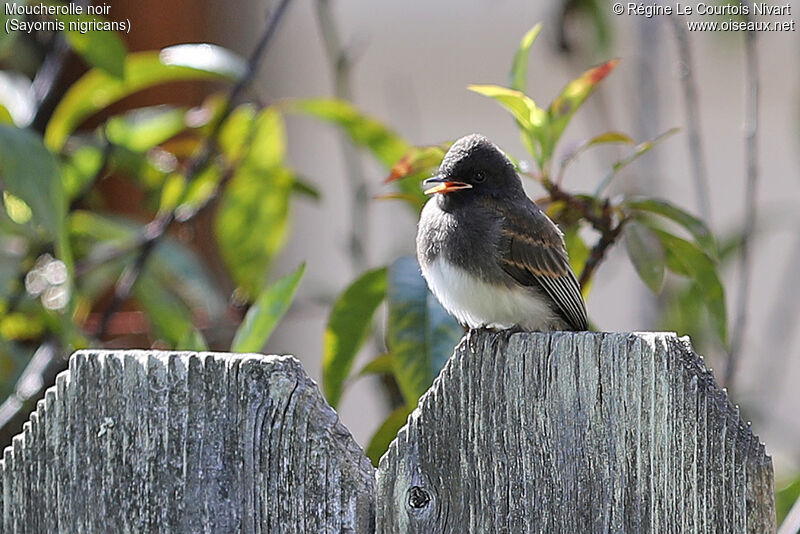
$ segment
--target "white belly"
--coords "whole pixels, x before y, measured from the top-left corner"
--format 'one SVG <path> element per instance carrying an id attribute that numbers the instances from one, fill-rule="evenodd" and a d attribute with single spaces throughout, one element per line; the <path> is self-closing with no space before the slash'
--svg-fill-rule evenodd
<path id="1" fill-rule="evenodd" d="M 521 286 L 510 288 L 498 285 L 491 285 L 471 275 L 462 269 L 447 262 L 441 256 L 426 266 L 422 265 L 422 273 L 432 291 L 442 305 L 460 322 L 471 328 L 482 328 L 506 329 L 516 327 L 531 331 L 562 329 L 563 321 L 555 315 L 545 301 L 534 292 Z"/>

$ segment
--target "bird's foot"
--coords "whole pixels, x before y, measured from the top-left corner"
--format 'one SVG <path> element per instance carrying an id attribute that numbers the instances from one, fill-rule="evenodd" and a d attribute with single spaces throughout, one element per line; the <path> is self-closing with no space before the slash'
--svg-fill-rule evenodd
<path id="1" fill-rule="evenodd" d="M 509 335 L 520 333 L 527 332 L 527 330 L 523 329 L 520 325 L 516 325 L 512 327 L 504 330 Z"/>

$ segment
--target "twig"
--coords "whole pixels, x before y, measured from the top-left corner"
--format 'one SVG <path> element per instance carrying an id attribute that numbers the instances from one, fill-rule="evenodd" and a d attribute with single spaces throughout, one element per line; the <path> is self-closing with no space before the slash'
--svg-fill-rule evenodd
<path id="1" fill-rule="evenodd" d="M 625 224 L 627 223 L 628 219 L 622 219 L 617 225 L 607 231 L 602 233 L 598 241 L 592 249 L 579 278 L 579 285 L 583 288 L 590 280 L 594 272 L 605 256 L 606 251 L 617 241 Z"/>
<path id="2" fill-rule="evenodd" d="M 353 145 L 342 134 L 340 138 L 341 148 L 345 162 L 345 172 L 350 190 L 352 201 L 350 208 L 351 213 L 349 247 L 353 271 L 360 272 L 366 267 L 367 261 L 366 244 L 368 240 L 368 225 L 369 194 L 364 172 L 358 153 Z M 318 24 L 334 79 L 334 93 L 337 98 L 344 100 L 352 100 L 352 90 L 350 81 L 351 63 L 349 55 L 344 50 L 329 0 L 317 0 L 316 7 Z"/>
<path id="3" fill-rule="evenodd" d="M 280 0 L 277 6 L 270 13 L 265 30 L 247 62 L 247 69 L 245 73 L 231 89 L 223 109 L 202 146 L 188 166 L 186 181 L 191 182 L 211 161 L 217 150 L 217 140 L 223 124 L 233 109 L 234 103 L 253 80 L 265 51 L 274 34 L 290 0 Z M 145 227 L 144 238 L 136 258 L 132 264 L 124 270 L 116 282 L 112 299 L 103 313 L 96 336 L 101 339 L 107 331 L 111 318 L 130 295 L 137 280 L 154 250 L 163 238 L 176 216 L 174 208 L 168 213 L 158 216 Z"/>
<path id="4" fill-rule="evenodd" d="M 31 123 L 31 128 L 39 133 L 43 132 L 55 107 L 57 100 L 61 95 L 58 86 L 63 73 L 70 49 L 63 35 L 59 32 L 54 35 L 49 44 L 50 49 L 35 76 L 32 85 L 37 104 L 37 109 Z"/>
<path id="5" fill-rule="evenodd" d="M 562 202 L 576 212 L 585 220 L 600 234 L 600 238 L 592 249 L 589 257 L 579 278 L 579 283 L 582 288 L 588 283 L 597 267 L 602 261 L 606 252 L 618 239 L 629 218 L 623 216 L 615 225 L 612 207 L 608 199 L 605 199 L 600 207 L 600 214 L 596 213 L 597 206 L 587 199 L 581 198 L 564 191 L 558 184 L 554 183 L 547 178 L 535 176 L 547 191 L 552 201 L 558 201 Z"/>
<path id="6" fill-rule="evenodd" d="M 745 44 L 746 78 L 747 82 L 746 91 L 745 145 L 746 151 L 746 167 L 745 216 L 739 261 L 739 276 L 738 303 L 725 372 L 725 384 L 729 389 L 732 387 L 739 359 L 746 328 L 749 306 L 749 289 L 752 265 L 750 253 L 750 248 L 757 214 L 756 195 L 758 179 L 758 150 L 757 141 L 759 102 L 759 70 L 757 50 L 756 32 L 747 30 Z"/>
<path id="7" fill-rule="evenodd" d="M 554 183 L 547 178 L 534 175 L 527 173 L 523 173 L 532 177 L 540 182 L 547 192 L 551 200 L 563 202 L 576 211 L 599 232 L 602 233 L 610 228 L 610 213 L 607 209 L 607 203 L 602 215 L 598 215 L 594 212 L 592 204 L 587 200 L 575 196 L 563 190 L 558 184 Z"/>
<path id="8" fill-rule="evenodd" d="M 677 43 L 681 69 L 681 81 L 684 97 L 684 106 L 687 128 L 687 141 L 690 157 L 693 178 L 699 213 L 706 222 L 710 224 L 711 212 L 708 179 L 702 141 L 697 88 L 693 72 L 693 65 L 691 49 L 688 35 L 683 18 L 676 15 L 670 17 Z"/>

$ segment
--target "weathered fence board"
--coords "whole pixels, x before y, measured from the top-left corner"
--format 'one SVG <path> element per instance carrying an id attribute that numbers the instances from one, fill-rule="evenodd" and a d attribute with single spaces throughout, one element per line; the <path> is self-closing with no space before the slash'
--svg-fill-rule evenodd
<path id="1" fill-rule="evenodd" d="M 335 533 L 435 533 L 680 532 L 769 533 L 775 530 L 771 459 L 686 341 L 669 334 L 547 333 L 525 334 L 471 332 L 462 342 L 382 460 L 377 474 L 295 359 L 288 357 L 136 351 L 79 351 L 0 461 L 1 531 L 11 533 L 204 532 Z"/>
<path id="2" fill-rule="evenodd" d="M 289 357 L 246 355 L 167 353 L 151 351 L 85 351 L 73 355 L 68 373 L 62 373 L 2 459 L 2 531 L 9 533 L 101 533 L 344 532 L 372 532 L 374 528 L 374 470 L 297 361 Z"/>
<path id="3" fill-rule="evenodd" d="M 775 530 L 771 460 L 687 342 L 668 334 L 618 334 L 590 333 L 496 334 L 472 332 L 466 337 L 380 463 L 377 476 L 378 533 L 388 533 L 681 532 L 767 533 Z"/>

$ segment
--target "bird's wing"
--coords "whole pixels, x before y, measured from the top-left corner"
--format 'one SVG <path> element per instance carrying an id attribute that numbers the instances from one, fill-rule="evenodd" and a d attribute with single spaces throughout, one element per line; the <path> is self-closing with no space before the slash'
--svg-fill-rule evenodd
<path id="1" fill-rule="evenodd" d="M 522 285 L 537 287 L 543 290 L 556 305 L 556 310 L 559 314 L 573 330 L 587 330 L 587 314 L 578 282 L 570 266 L 562 235 L 554 223 L 536 208 L 532 208 L 525 216 L 506 215 L 501 231 L 501 257 L 500 262 L 502 269 Z"/>

